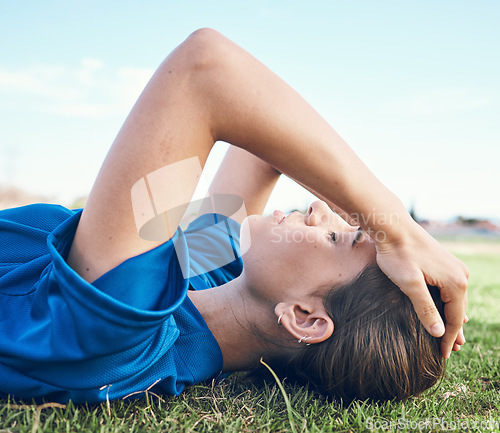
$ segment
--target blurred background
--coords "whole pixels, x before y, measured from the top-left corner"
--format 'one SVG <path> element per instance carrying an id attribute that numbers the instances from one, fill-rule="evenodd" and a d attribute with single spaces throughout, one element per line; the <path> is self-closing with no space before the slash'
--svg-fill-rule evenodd
<path id="1" fill-rule="evenodd" d="M 21 2 L 0 2 L 0 208 L 40 201 L 55 202 L 71 207 L 82 207 L 104 156 L 141 90 L 163 58 L 196 28 L 213 26 L 268 65 L 301 94 L 333 125 L 383 183 L 398 195 L 417 219 L 441 231 L 466 230 L 500 237 L 500 167 L 500 2 L 493 0 L 454 0 L 409 2 L 360 0 L 354 1 L 319 0 L 312 2 L 290 0 L 218 1 L 118 1 L 28 0 Z M 266 211 L 304 209 L 313 197 L 288 179 L 281 179 Z M 219 143 L 211 156 L 197 195 L 201 197 L 227 145 Z"/>

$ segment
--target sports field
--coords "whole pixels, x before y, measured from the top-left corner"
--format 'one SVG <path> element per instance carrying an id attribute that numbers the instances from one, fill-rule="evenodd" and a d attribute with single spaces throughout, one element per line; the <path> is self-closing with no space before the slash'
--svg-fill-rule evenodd
<path id="1" fill-rule="evenodd" d="M 27 402 L 0 401 L 0 433 L 13 432 L 173 432 L 294 432 L 433 431 L 500 431 L 500 242 L 458 242 L 448 241 L 444 244 L 459 256 L 470 268 L 468 315 L 471 319 L 465 328 L 466 343 L 460 352 L 453 354 L 448 364 L 446 378 L 431 392 L 405 402 L 380 404 L 355 402 L 348 406 L 336 401 L 328 402 L 314 396 L 305 389 L 275 385 L 262 389 L 256 389 L 238 377 L 233 377 L 220 384 L 193 387 L 178 397 L 160 397 L 146 392 L 143 399 L 135 402 L 118 401 L 96 406 L 54 405 L 33 405 Z"/>

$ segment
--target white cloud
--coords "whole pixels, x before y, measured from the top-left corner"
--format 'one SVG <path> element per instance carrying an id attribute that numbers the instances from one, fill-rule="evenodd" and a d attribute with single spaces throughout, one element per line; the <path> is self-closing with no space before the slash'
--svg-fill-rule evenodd
<path id="1" fill-rule="evenodd" d="M 102 70 L 103 64 L 100 60 L 96 59 L 88 58 L 84 58 L 81 62 L 81 67 L 74 71 L 74 75 L 77 81 L 82 84 L 87 86 L 91 86 L 96 84 L 96 71 Z"/>
<path id="2" fill-rule="evenodd" d="M 100 60 L 92 58 L 85 58 L 83 59 L 82 60 L 82 66 L 87 69 L 92 69 L 97 70 L 102 68 L 104 63 Z"/>
<path id="3" fill-rule="evenodd" d="M 113 104 L 93 103 L 87 103 L 83 102 L 77 103 L 69 103 L 62 102 L 58 103 L 55 103 L 44 106 L 38 106 L 38 110 L 41 112 L 53 114 L 67 117 L 90 118 L 100 118 L 109 116 L 115 114 L 117 110 L 117 106 Z"/>
<path id="4" fill-rule="evenodd" d="M 51 96 L 54 84 L 58 82 L 65 73 L 65 68 L 54 66 L 36 66 L 23 70 L 19 70 L 9 71 L 0 67 L 0 94 L 15 95 Z"/>
<path id="5" fill-rule="evenodd" d="M 72 67 L 57 65 L 35 65 L 27 68 L 15 70 L 0 67 L 0 97 L 3 101 L 0 108 L 7 111 L 9 107 L 66 116 L 90 118 L 104 117 L 117 114 L 121 115 L 131 107 L 146 84 L 154 71 L 146 68 L 126 67 L 115 68 L 107 67 L 101 60 L 90 58 L 83 58 L 78 66 Z"/>

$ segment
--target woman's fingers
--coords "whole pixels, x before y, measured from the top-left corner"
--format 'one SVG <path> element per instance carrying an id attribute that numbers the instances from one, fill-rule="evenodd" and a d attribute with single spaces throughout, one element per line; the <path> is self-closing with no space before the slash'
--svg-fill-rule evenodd
<path id="1" fill-rule="evenodd" d="M 457 297 L 445 304 L 446 330 L 441 340 L 441 350 L 444 358 L 449 358 L 453 347 L 459 335 L 459 333 L 462 329 L 465 312 L 465 303 L 463 298 Z"/>
<path id="2" fill-rule="evenodd" d="M 459 350 L 459 346 L 465 343 L 465 339 L 463 333 L 463 327 L 465 312 L 465 306 L 463 300 L 458 298 L 447 303 L 444 309 L 446 320 L 445 326 L 425 283 L 418 291 L 415 289 L 406 294 L 410 297 L 417 315 L 428 332 L 435 337 L 441 337 L 441 348 L 442 356 L 447 359 L 450 355 L 452 350 L 454 351 Z"/>
<path id="3" fill-rule="evenodd" d="M 445 332 L 445 328 L 444 323 L 424 280 L 423 275 L 411 285 L 401 285 L 400 288 L 411 300 L 416 313 L 426 330 L 435 337 L 441 337 Z"/>
<path id="4" fill-rule="evenodd" d="M 467 303 L 467 288 L 468 270 L 460 261 L 460 265 L 464 271 L 460 276 L 461 267 L 455 269 L 454 278 L 449 277 L 447 285 L 443 284 L 440 288 L 441 292 L 441 298 L 445 304 L 444 311 L 446 322 L 446 330 L 441 340 L 441 350 L 444 357 L 448 359 L 462 329 L 466 316 L 465 312 Z"/>
<path id="5" fill-rule="evenodd" d="M 466 341 L 464 336 L 463 327 L 462 327 L 459 332 L 456 339 L 455 344 L 462 346 Z"/>
<path id="6" fill-rule="evenodd" d="M 446 325 L 444 325 L 440 315 L 430 294 L 424 281 L 419 288 L 403 291 L 408 295 L 412 302 L 417 315 L 428 332 L 435 337 L 441 337 L 441 351 L 444 358 L 448 359 L 452 351 L 459 350 L 459 346 L 464 344 L 465 340 L 463 332 L 463 324 L 468 318 L 465 314 L 465 301 L 459 296 L 445 304 L 444 311 L 446 319 Z"/>

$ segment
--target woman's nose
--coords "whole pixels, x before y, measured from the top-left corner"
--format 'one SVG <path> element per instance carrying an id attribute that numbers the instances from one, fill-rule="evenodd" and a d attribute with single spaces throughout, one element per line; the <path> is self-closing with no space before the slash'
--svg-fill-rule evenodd
<path id="1" fill-rule="evenodd" d="M 305 216 L 305 221 L 306 225 L 313 226 L 317 226 L 324 222 L 326 216 L 324 207 L 327 204 L 319 200 L 311 203 Z"/>
<path id="2" fill-rule="evenodd" d="M 341 217 L 334 213 L 324 201 L 318 200 L 312 203 L 309 207 L 307 214 L 305 216 L 305 221 L 306 225 L 313 226 L 319 226 L 324 225 L 329 227 L 327 228 L 337 231 L 343 231 L 348 230 L 352 227 L 344 221 Z"/>

